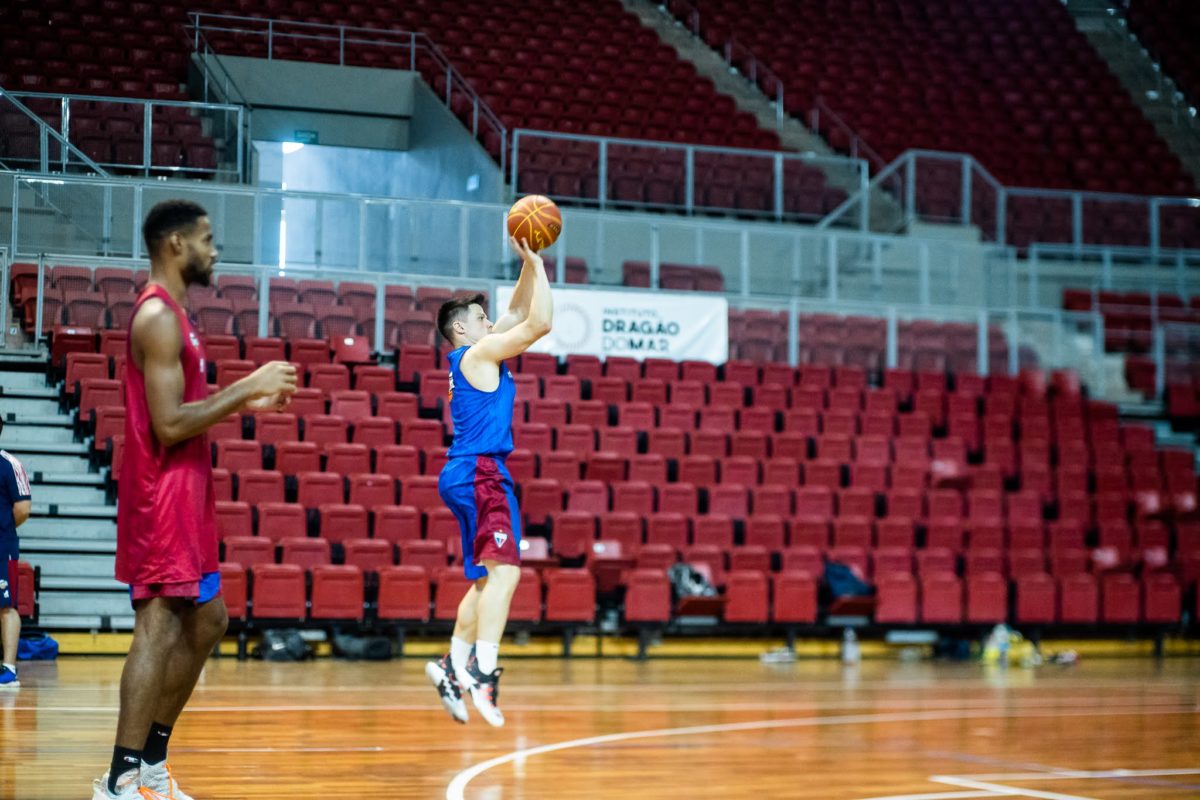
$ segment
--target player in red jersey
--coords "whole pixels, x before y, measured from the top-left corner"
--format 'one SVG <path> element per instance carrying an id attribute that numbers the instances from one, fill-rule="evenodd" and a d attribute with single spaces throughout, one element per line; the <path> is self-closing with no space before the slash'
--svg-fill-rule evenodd
<path id="1" fill-rule="evenodd" d="M 203 345 L 184 307 L 188 285 L 209 285 L 218 255 L 206 211 L 191 201 L 171 200 L 157 204 L 147 216 L 142 229 L 151 263 L 150 280 L 135 303 L 127 349 L 125 452 L 118 493 L 117 579 L 129 585 L 135 613 L 134 637 L 122 674 L 117 734 L 110 771 L 93 784 L 93 800 L 138 798 L 186 800 L 166 765 L 166 749 L 171 729 L 187 701 L 209 654 L 226 629 L 227 615 L 220 591 L 212 466 L 205 432 L 215 423 L 242 410 L 282 410 L 296 387 L 296 368 L 285 362 L 272 362 L 210 397 Z"/>

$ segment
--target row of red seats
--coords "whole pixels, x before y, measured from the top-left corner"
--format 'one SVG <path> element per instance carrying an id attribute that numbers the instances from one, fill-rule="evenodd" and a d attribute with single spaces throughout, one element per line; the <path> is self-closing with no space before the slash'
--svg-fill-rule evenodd
<path id="1" fill-rule="evenodd" d="M 369 610 L 374 620 L 396 622 L 453 621 L 459 601 L 470 586 L 460 568 L 445 568 L 436 574 L 436 594 L 431 593 L 431 580 L 426 570 L 419 566 L 397 566 L 380 569 L 369 596 L 364 570 L 352 565 L 318 565 L 311 568 L 311 594 L 306 583 L 306 569 L 296 564 L 260 564 L 248 570 L 238 563 L 221 563 L 222 592 L 231 620 L 362 621 Z M 589 623 L 595 618 L 594 581 L 586 570 L 547 570 L 543 579 L 536 570 L 525 568 L 510 610 L 511 623 Z"/>
<path id="2" fill-rule="evenodd" d="M 1171 2 L 1167 0 L 1126 0 L 1124 4 L 1130 28 L 1161 64 L 1165 73 L 1176 81 L 1180 89 L 1190 100 L 1193 106 L 1200 105 L 1200 62 L 1194 44 L 1200 36 L 1200 11 L 1192 4 Z"/>

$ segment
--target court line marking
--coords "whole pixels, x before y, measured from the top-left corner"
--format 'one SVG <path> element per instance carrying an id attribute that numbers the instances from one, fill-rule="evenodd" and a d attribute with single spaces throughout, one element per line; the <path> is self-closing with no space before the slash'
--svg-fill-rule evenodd
<path id="1" fill-rule="evenodd" d="M 934 775 L 930 779 L 931 781 L 957 787 L 992 792 L 994 796 L 1011 796 L 1037 798 L 1044 800 L 1096 800 L 1080 795 L 1074 795 L 1024 788 L 1011 787 L 996 783 L 982 781 L 967 777 Z"/>
<path id="2" fill-rule="evenodd" d="M 867 800 L 938 800 L 942 798 L 1012 796 L 1047 798 L 1054 800 L 1088 800 L 1078 796 L 1007 786 L 998 782 L 1027 781 L 1082 780 L 1102 780 L 1115 778 L 1176 776 L 1200 774 L 1200 769 L 1191 768 L 1130 770 L 1121 768 L 1108 770 L 1081 770 L 1052 767 L 1044 772 L 1008 773 L 969 775 L 937 775 L 929 777 L 930 781 L 952 786 L 980 790 L 976 792 L 936 792 L 875 797 Z"/>
<path id="3" fill-rule="evenodd" d="M 1043 713 L 1015 713 L 1009 708 L 997 709 L 992 713 L 977 711 L 949 711 L 848 715 L 722 724 L 615 733 L 566 741 L 517 750 L 479 763 L 456 774 L 447 787 L 445 800 L 465 800 L 464 792 L 471 780 L 494 767 L 535 756 L 564 750 L 638 739 L 778 729 L 792 727 L 811 727 L 873 723 L 927 721 L 980 718 L 1022 718 L 1078 716 L 1147 715 L 1192 713 L 1191 709 L 1144 711 L 1098 711 L 1090 709 L 1066 710 L 1048 709 Z M 1041 794 L 1032 796 L 1058 800 L 1089 800 L 1073 796 Z M 992 793 L 1013 796 L 1014 791 L 1007 786 Z M 963 786 L 962 788 L 985 790 L 985 786 Z"/>

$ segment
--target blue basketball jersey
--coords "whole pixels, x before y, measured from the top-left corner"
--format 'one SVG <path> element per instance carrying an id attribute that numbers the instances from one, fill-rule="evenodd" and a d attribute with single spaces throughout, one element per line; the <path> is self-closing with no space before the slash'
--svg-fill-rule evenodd
<path id="1" fill-rule="evenodd" d="M 460 363 L 468 348 L 464 346 L 454 350 L 447 355 L 450 367 L 449 372 L 450 407 L 454 430 L 453 443 L 447 455 L 451 458 L 482 455 L 504 458 L 513 450 L 512 424 L 516 387 L 512 374 L 503 361 L 499 366 L 499 383 L 495 391 L 485 392 L 474 388 L 461 372 Z"/>

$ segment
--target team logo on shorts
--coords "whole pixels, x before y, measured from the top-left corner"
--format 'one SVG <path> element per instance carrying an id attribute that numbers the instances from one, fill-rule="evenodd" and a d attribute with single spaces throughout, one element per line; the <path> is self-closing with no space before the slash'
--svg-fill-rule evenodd
<path id="1" fill-rule="evenodd" d="M 502 531 L 496 531 L 493 535 L 497 547 L 502 548 L 508 540 L 508 534 Z"/>

